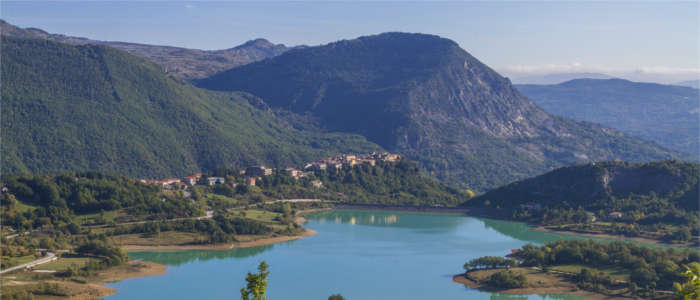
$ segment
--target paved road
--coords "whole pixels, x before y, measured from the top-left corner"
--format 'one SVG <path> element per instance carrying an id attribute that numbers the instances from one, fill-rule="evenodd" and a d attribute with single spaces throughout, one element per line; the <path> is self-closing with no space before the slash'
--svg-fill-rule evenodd
<path id="1" fill-rule="evenodd" d="M 0 274 L 4 274 L 10 272 L 21 269 L 34 267 L 35 266 L 47 263 L 53 261 L 57 259 L 56 254 L 51 252 L 48 252 L 46 256 L 36 260 L 16 266 L 0 271 Z"/>
<path id="2" fill-rule="evenodd" d="M 6 239 L 11 239 L 21 235 L 25 235 L 31 233 L 28 231 L 24 231 L 26 232 L 13 234 L 11 235 L 5 236 Z"/>

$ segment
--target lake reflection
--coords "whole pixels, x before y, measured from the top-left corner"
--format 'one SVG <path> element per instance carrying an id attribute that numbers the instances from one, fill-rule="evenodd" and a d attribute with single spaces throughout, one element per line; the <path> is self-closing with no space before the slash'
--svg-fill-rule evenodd
<path id="1" fill-rule="evenodd" d="M 557 236 L 531 231 L 523 223 L 493 222 L 456 214 L 422 213 L 411 212 L 338 210 L 321 212 L 306 216 L 309 220 L 306 226 L 317 231 L 316 235 L 294 241 L 256 248 L 213 251 L 130 252 L 131 257 L 167 264 L 169 268 L 164 275 L 123 281 L 108 285 L 117 289 L 118 293 L 107 299 L 237 299 L 247 271 L 255 271 L 258 261 L 265 260 L 270 266 L 268 299 L 298 300 L 325 299 L 331 294 L 339 293 L 349 300 L 396 299 L 406 300 L 429 299 L 583 299 L 566 296 L 553 298 L 547 295 L 520 296 L 495 294 L 477 291 L 452 282 L 452 275 L 462 272 L 462 265 L 469 259 L 486 255 L 503 255 L 527 243 L 554 240 Z"/>

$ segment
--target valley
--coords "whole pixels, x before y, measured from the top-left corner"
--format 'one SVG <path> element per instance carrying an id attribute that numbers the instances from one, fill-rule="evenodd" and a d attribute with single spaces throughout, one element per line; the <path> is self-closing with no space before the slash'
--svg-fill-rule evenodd
<path id="1" fill-rule="evenodd" d="M 0 19 L 0 97 L 3 103 L 0 112 L 0 292 L 2 299 L 235 299 L 242 281 L 241 298 L 270 299 L 504 299 L 672 299 L 700 293 L 692 284 L 693 272 L 700 272 L 700 166 L 698 162 L 698 92 L 697 88 L 627 81 L 596 72 L 564 72 L 520 78 L 521 82 L 554 84 L 515 84 L 486 64 L 494 58 L 479 45 L 450 35 L 376 31 L 370 35 L 349 34 L 316 45 L 287 47 L 258 37 L 233 48 L 210 50 L 84 38 L 16 26 Z M 188 10 L 178 15 L 183 24 L 206 8 L 237 3 L 167 4 L 169 10 Z M 227 19 L 237 26 L 216 26 L 210 33 L 244 30 L 248 24 L 290 22 L 275 19 L 267 9 L 270 19 Z M 270 40 L 298 42 L 272 34 Z"/>

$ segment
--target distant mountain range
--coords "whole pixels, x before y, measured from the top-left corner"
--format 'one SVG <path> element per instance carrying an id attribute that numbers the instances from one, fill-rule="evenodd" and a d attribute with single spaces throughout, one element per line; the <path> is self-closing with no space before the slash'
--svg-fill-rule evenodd
<path id="1" fill-rule="evenodd" d="M 667 147 L 693 154 L 696 158 L 700 153 L 700 90 L 680 86 L 633 82 L 620 79 L 599 80 L 595 79 L 578 79 L 555 85 L 517 85 L 518 89 L 532 101 L 550 113 L 578 120 L 594 122 L 615 128 L 632 135 L 657 142 Z"/>
<path id="2" fill-rule="evenodd" d="M 676 83 L 676 85 L 690 87 L 697 89 L 700 89 L 700 80 L 687 80 L 689 81 L 685 81 Z"/>
<path id="3" fill-rule="evenodd" d="M 532 75 L 516 77 L 512 79 L 513 83 L 518 84 L 557 84 L 576 79 L 610 79 L 615 77 L 609 75 L 598 73 L 552 73 L 550 74 Z"/>
<path id="4" fill-rule="evenodd" d="M 222 167 L 238 168 L 259 164 L 283 167 L 342 153 L 376 151 L 382 148 L 357 135 L 325 133 L 317 130 L 302 118 L 288 118 L 274 112 L 255 96 L 240 92 L 226 93 L 198 89 L 185 81 L 166 75 L 159 66 L 123 51 L 111 47 L 96 45 L 73 45 L 38 39 L 22 39 L 3 36 L 1 45 L 2 149 L 1 165 L 4 173 L 40 173 L 85 170 L 117 172 L 136 177 L 164 178 L 170 176 L 181 176 Z"/>
<path id="5" fill-rule="evenodd" d="M 203 78 L 232 68 L 278 55 L 290 49 L 283 44 L 274 44 L 264 39 L 251 40 L 239 46 L 222 50 L 203 50 L 166 46 L 151 45 L 132 43 L 93 40 L 85 38 L 74 37 L 58 34 L 50 34 L 40 29 L 32 28 L 23 29 L 0 20 L 0 31 L 2 35 L 23 38 L 34 38 L 45 39 L 75 45 L 82 45 L 89 44 L 110 46 L 147 59 L 164 67 L 166 72 L 184 79 L 189 79 Z"/>
<path id="6" fill-rule="evenodd" d="M 288 51 L 279 56 L 233 69 L 195 82 L 198 86 L 208 89 L 227 91 L 245 91 L 259 96 L 270 106 L 317 118 L 322 126 L 331 131 L 346 132 L 359 134 L 389 150 L 398 152 L 418 161 L 426 171 L 447 182 L 474 189 L 482 190 L 544 172 L 555 167 L 582 162 L 615 159 L 635 161 L 655 160 L 674 157 L 677 153 L 599 125 L 552 116 L 525 98 L 511 83 L 462 49 L 454 41 L 430 35 L 399 33 L 386 33 L 331 43 L 326 45 Z"/>

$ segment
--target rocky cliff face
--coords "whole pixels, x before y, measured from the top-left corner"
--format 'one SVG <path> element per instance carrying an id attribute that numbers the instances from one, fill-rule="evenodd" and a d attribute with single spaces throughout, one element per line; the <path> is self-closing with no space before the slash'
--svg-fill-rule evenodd
<path id="1" fill-rule="evenodd" d="M 669 158 L 674 154 L 654 144 L 642 141 L 598 125 L 574 121 L 549 115 L 518 92 L 509 81 L 459 47 L 454 41 L 430 35 L 399 33 L 385 33 L 321 46 L 289 51 L 277 57 L 224 72 L 197 82 L 200 87 L 218 90 L 242 90 L 259 96 L 272 106 L 317 117 L 328 130 L 358 133 L 390 150 L 400 152 L 420 162 L 425 170 L 442 179 L 467 187 L 484 190 L 526 176 L 538 174 L 557 166 L 585 161 L 617 159 L 638 161 Z"/>
<path id="2" fill-rule="evenodd" d="M 672 158 L 672 153 L 656 145 L 626 136 L 614 130 L 589 123 L 578 122 L 549 115 L 518 92 L 509 81 L 469 54 L 452 41 L 432 35 L 399 33 L 386 33 L 287 52 L 274 58 L 241 67 L 198 81 L 200 87 L 218 90 L 242 90 L 259 96 L 272 106 L 318 117 L 328 130 L 358 133 L 392 151 L 398 151 L 420 162 L 424 169 L 442 179 L 471 188 L 485 189 L 565 164 L 607 159 L 638 160 Z"/>

